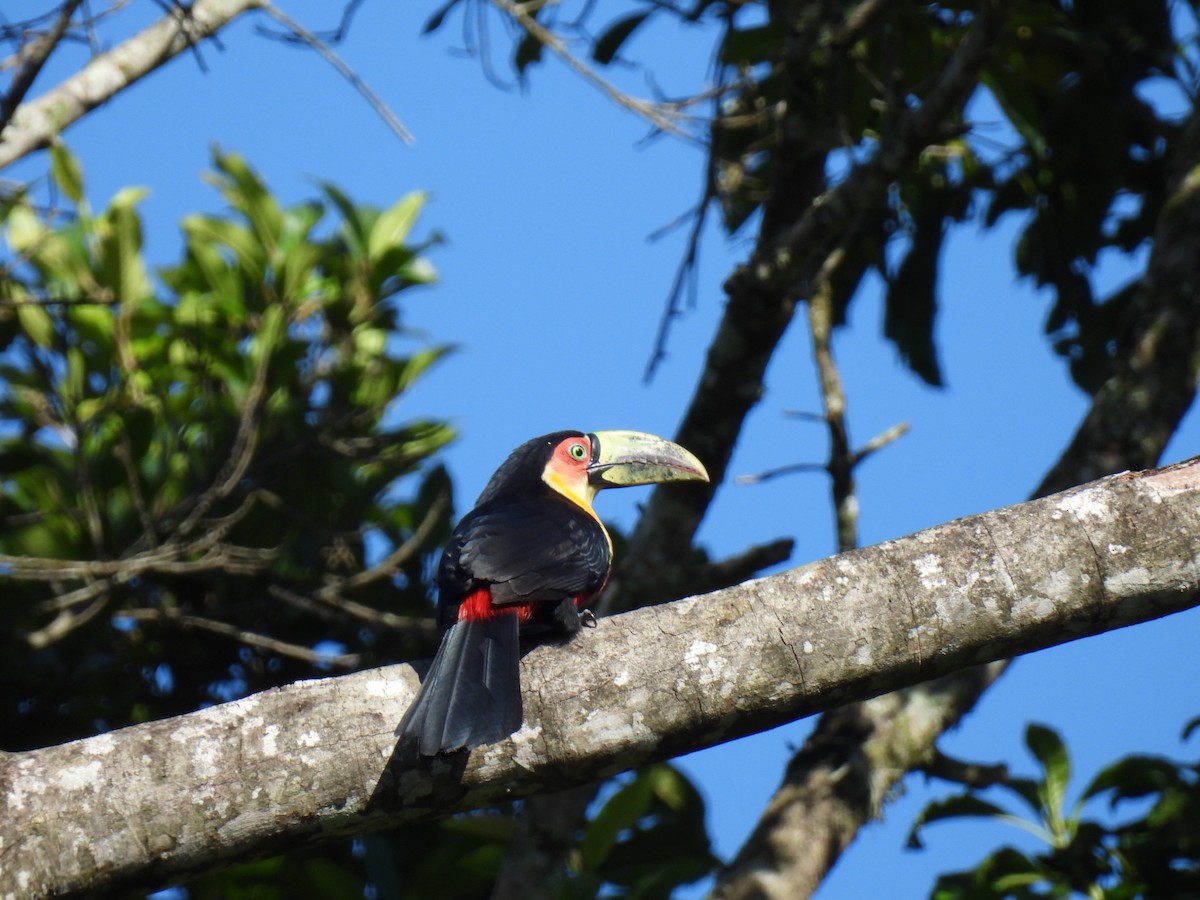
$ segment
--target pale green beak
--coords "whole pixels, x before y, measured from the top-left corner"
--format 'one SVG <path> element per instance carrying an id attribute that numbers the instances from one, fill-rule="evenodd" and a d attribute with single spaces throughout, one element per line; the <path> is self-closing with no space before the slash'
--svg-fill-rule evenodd
<path id="1" fill-rule="evenodd" d="M 587 468 L 589 483 L 597 488 L 630 486 L 684 480 L 709 481 L 708 475 L 704 466 L 693 454 L 679 445 L 652 434 L 621 430 L 595 432 L 589 435 L 592 446 L 592 456 Z"/>

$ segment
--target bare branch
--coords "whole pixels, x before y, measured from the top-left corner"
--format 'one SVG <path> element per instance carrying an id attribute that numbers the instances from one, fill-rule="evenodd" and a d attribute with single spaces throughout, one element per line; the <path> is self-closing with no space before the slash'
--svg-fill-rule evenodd
<path id="1" fill-rule="evenodd" d="M 686 119 L 677 108 L 636 98 L 618 89 L 571 52 L 559 37 L 540 23 L 528 11 L 532 5 L 528 3 L 517 3 L 510 0 L 491 0 L 492 4 L 519 23 L 526 31 L 561 60 L 571 70 L 598 89 L 611 101 L 621 107 L 629 110 L 650 122 L 658 130 L 690 142 L 696 141 L 682 126 Z"/>
<path id="2" fill-rule="evenodd" d="M 813 354 L 818 376 L 818 385 L 824 409 L 824 418 L 829 434 L 829 454 L 827 468 L 831 481 L 831 490 L 835 516 L 838 551 L 844 552 L 857 547 L 858 506 L 854 476 L 854 455 L 851 450 L 846 414 L 846 401 L 839 370 L 834 359 L 832 337 L 835 318 L 833 276 L 845 259 L 845 252 L 840 247 L 828 256 L 817 275 L 807 306 L 807 319 L 812 340 Z"/>
<path id="3" fill-rule="evenodd" d="M 201 711 L 62 745 L 0 757 L 0 792 L 9 799 L 0 827 L 0 893 L 34 898 L 71 893 L 106 893 L 151 888 L 292 842 L 376 830 L 578 784 L 783 723 L 828 707 L 973 665 L 1165 615 L 1200 602 L 1200 458 L 1158 471 L 1117 476 L 1065 493 L 965 519 L 702 597 L 643 609 L 605 621 L 568 645 L 537 648 L 522 660 L 526 725 L 507 741 L 469 753 L 412 763 L 393 758 L 395 725 L 417 689 L 417 673 L 405 665 L 289 685 Z M 931 556 L 939 560 L 939 577 L 925 577 Z M 1020 568 L 1005 568 L 1006 558 L 1021 558 Z"/>
<path id="4" fill-rule="evenodd" d="M 334 68 L 367 102 L 375 112 L 403 143 L 411 146 L 414 141 L 412 134 L 388 106 L 353 69 L 334 52 L 329 42 L 317 36 L 272 4 L 264 2 L 263 9 L 268 15 L 290 31 L 299 41 L 314 50 Z M 340 38 L 342 28 L 347 26 L 351 14 L 348 9 L 336 36 Z"/>
<path id="5" fill-rule="evenodd" d="M 94 598 L 90 604 L 79 612 L 75 612 L 65 606 L 54 619 L 46 626 L 25 636 L 26 643 L 34 650 L 42 649 L 65 637 L 73 631 L 89 622 L 107 606 L 111 599 L 108 583 L 99 583 L 85 587 L 67 596 L 72 597 L 72 605 Z"/>
<path id="6" fill-rule="evenodd" d="M 901 422 L 892 426 L 869 441 L 853 454 L 853 464 L 857 465 L 874 453 L 907 434 L 911 427 L 909 422 Z"/>
<path id="7" fill-rule="evenodd" d="M 391 577 L 403 565 L 415 556 L 426 543 L 442 516 L 448 511 L 450 500 L 448 492 L 442 492 L 434 501 L 411 536 L 375 565 L 348 577 L 335 580 L 315 592 L 314 595 L 319 601 L 334 596 L 341 592 L 357 588 L 382 578 Z"/>
<path id="8" fill-rule="evenodd" d="M 360 664 L 360 654 L 333 654 L 317 652 L 305 647 L 246 630 L 221 622 L 202 617 L 153 608 L 139 608 L 119 611 L 113 615 L 115 620 L 122 619 L 176 624 L 184 628 L 194 628 L 231 638 L 237 642 L 311 664 L 353 668 Z"/>
<path id="9" fill-rule="evenodd" d="M 14 112 L 20 105 L 49 56 L 62 39 L 76 11 L 84 0 L 67 0 L 60 9 L 57 18 L 49 31 L 36 40 L 21 53 L 8 90 L 0 104 L 0 134 L 6 128 Z"/>
<path id="10" fill-rule="evenodd" d="M 321 617 L 334 618 L 340 613 L 371 624 L 383 627 L 434 648 L 440 631 L 432 619 L 397 614 L 382 610 L 335 595 L 325 596 L 319 601 L 277 585 L 271 585 L 267 590 L 268 594 L 297 608 Z"/>
<path id="11" fill-rule="evenodd" d="M 842 707 L 821 717 L 812 736 L 791 764 L 773 803 L 734 861 L 719 878 L 713 896 L 724 900 L 747 895 L 795 898 L 813 891 L 861 826 L 877 814 L 892 786 L 909 770 L 926 762 L 940 736 L 974 706 L 984 691 L 1006 670 L 1006 660 L 970 669 L 888 695 Z M 1194 400 L 1200 369 L 1200 303 L 1193 287 L 1200 277 L 1200 178 L 1195 175 L 1200 153 L 1200 116 L 1194 110 L 1173 159 L 1173 175 L 1150 257 L 1121 345 L 1128 348 L 1112 376 L 1094 396 L 1092 405 L 1069 446 L 1035 491 L 1035 497 L 1113 471 L 1153 464 Z M 769 892 L 759 874 L 773 872 L 772 884 L 784 886 L 783 894 Z"/>
<path id="12" fill-rule="evenodd" d="M 36 150 L 45 148 L 68 126 L 199 41 L 211 37 L 241 14 L 261 8 L 266 0 L 196 0 L 188 6 L 172 5 L 170 14 L 113 49 L 94 58 L 81 70 L 35 100 L 19 105 L 0 138 L 0 169 Z"/>
<path id="13" fill-rule="evenodd" d="M 1010 778 L 1007 764 L 984 764 L 967 762 L 947 755 L 935 747 L 930 759 L 917 769 L 930 777 L 977 789 L 982 789 L 998 784 L 1006 783 Z"/>

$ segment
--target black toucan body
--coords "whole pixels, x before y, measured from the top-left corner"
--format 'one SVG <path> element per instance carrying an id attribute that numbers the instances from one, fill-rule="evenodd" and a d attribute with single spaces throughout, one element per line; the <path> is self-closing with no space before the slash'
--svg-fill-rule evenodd
<path id="1" fill-rule="evenodd" d="M 580 609 L 604 587 L 610 571 L 612 546 L 609 535 L 591 507 L 599 489 L 680 480 L 708 480 L 703 465 L 684 448 L 652 435 L 627 431 L 580 432 L 561 431 L 530 440 L 516 449 L 492 476 L 472 511 L 460 521 L 442 555 L 438 571 L 438 621 L 444 632 L 440 647 L 417 696 L 396 730 L 402 746 L 424 757 L 494 743 L 519 730 L 523 720 L 519 675 L 520 635 L 542 633 L 575 634 L 581 627 Z"/>

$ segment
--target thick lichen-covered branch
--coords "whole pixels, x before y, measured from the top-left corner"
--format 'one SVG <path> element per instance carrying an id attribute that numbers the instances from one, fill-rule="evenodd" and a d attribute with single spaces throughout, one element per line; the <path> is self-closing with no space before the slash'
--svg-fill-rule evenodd
<path id="1" fill-rule="evenodd" d="M 527 724 L 509 740 L 474 752 L 412 764 L 393 758 L 394 728 L 418 686 L 416 671 L 405 665 L 290 685 L 200 711 L 54 747 L 0 756 L 0 787 L 7 813 L 0 825 L 0 896 L 41 897 L 152 888 L 237 860 L 330 835 L 361 833 L 578 784 L 971 666 L 1174 612 L 1200 602 L 1200 459 L 1159 471 L 1116 476 L 1072 491 L 966 519 L 722 591 L 612 617 L 566 646 L 537 649 L 522 662 Z M 1005 561 L 1020 556 L 1019 571 Z"/>

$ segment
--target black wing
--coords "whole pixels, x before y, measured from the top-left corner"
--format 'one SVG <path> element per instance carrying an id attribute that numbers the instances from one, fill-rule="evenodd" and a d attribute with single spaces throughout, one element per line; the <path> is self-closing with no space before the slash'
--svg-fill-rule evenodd
<path id="1" fill-rule="evenodd" d="M 459 523 L 444 553 L 439 568 L 439 619 L 444 628 L 456 621 L 458 606 L 470 591 L 488 586 L 493 605 L 529 602 L 554 602 L 599 590 L 608 576 L 611 554 L 609 539 L 600 522 L 567 499 L 554 497 L 506 498 L 478 506 Z"/>

